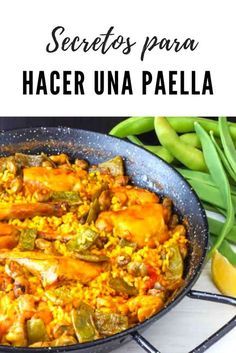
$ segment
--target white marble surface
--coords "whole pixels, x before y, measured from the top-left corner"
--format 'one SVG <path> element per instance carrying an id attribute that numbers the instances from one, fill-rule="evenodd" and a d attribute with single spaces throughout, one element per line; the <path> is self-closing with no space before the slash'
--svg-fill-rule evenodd
<path id="1" fill-rule="evenodd" d="M 217 304 L 199 300 L 195 300 L 185 297 L 179 304 L 162 318 L 145 331 L 143 334 L 151 343 L 163 353 L 186 353 L 190 351 L 223 325 L 236 314 L 236 310 L 234 307 L 222 304 Z M 236 353 L 236 328 L 235 328 L 217 343 L 206 351 L 210 353 Z M 208 264 L 193 289 L 217 292 L 217 291 L 210 278 L 210 269 Z M 114 351 L 114 353 L 122 353 L 126 352 L 133 353 L 144 353 L 144 351 L 133 341 Z"/>

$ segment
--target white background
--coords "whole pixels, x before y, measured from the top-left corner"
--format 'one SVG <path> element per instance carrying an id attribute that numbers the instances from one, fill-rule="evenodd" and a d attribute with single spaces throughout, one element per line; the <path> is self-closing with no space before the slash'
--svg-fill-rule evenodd
<path id="1" fill-rule="evenodd" d="M 235 20 L 234 1 L 201 0 L 195 1 L 185 0 L 116 1 L 106 0 L 94 1 L 28 0 L 0 1 L 0 115 L 81 115 L 85 116 L 124 115 L 235 115 L 235 81 L 236 77 L 235 30 Z M 154 73 L 158 70 L 185 70 L 187 79 L 191 70 L 197 70 L 201 87 L 202 74 L 206 69 L 211 71 L 214 89 L 214 96 L 157 96 L 153 94 L 154 86 L 150 86 L 150 92 L 146 97 L 140 94 L 141 70 L 148 70 Z M 73 52 L 59 52 L 49 55 L 45 49 L 51 38 L 51 30 L 58 25 L 64 26 L 68 35 L 72 37 L 76 35 L 92 39 L 101 33 L 105 33 L 112 24 L 115 28 L 115 33 L 130 37 L 138 43 L 133 49 L 131 55 L 123 55 L 116 51 L 105 54 L 91 52 L 85 55 L 81 51 Z M 86 76 L 85 96 L 42 96 L 22 96 L 22 70 L 43 70 L 47 73 L 53 70 L 83 70 Z M 125 70 L 131 70 L 134 96 L 96 96 L 93 92 L 93 70 L 119 70 L 121 74 Z M 139 56 L 142 43 L 147 35 L 154 36 L 184 39 L 190 37 L 199 41 L 199 46 L 194 52 L 182 51 L 178 53 L 155 50 L 147 54 L 144 62 L 140 61 Z"/>
<path id="2" fill-rule="evenodd" d="M 235 1 L 198 0 L 126 1 L 122 0 L 76 1 L 45 0 L 37 1 L 27 0 L 5 1 L 0 2 L 0 116 L 71 115 L 83 116 L 122 115 L 236 115 L 235 96 L 236 66 L 235 39 Z M 145 332 L 145 336 L 164 352 L 185 352 L 197 344 L 217 328 L 228 320 L 234 312 L 231 308 L 219 309 L 206 303 L 195 304 L 189 299 L 185 299 L 180 305 L 159 322 Z M 211 70 L 215 95 L 211 96 L 156 96 L 151 93 L 146 96 L 140 96 L 141 70 L 158 71 L 185 70 L 187 75 L 192 70 L 196 70 L 201 80 L 203 70 Z M 52 54 L 47 54 L 45 48 L 50 39 L 51 30 L 58 25 L 64 26 L 68 35 L 72 37 L 76 35 L 92 39 L 101 33 L 105 33 L 111 25 L 115 26 L 115 33 L 130 37 L 138 43 L 130 56 L 110 52 L 104 56 L 98 53 L 83 54 L 79 51 L 74 53 L 69 52 Z M 47 72 L 54 70 L 83 70 L 88 80 L 85 86 L 86 96 L 22 96 L 22 70 L 43 70 Z M 134 96 L 96 96 L 92 90 L 92 70 L 131 70 Z M 186 52 L 177 53 L 154 51 L 147 54 L 144 63 L 139 58 L 141 45 L 147 35 L 183 39 L 190 36 L 200 42 L 198 49 L 192 53 Z M 236 331 L 235 330 L 208 351 L 212 353 L 235 352 Z M 130 343 L 126 348 L 122 347 L 119 351 L 142 352 L 134 343 Z M 211 282 L 205 273 L 202 289 L 206 289 Z M 172 323 L 172 333 L 167 331 Z M 188 333 L 184 332 L 187 323 Z"/>

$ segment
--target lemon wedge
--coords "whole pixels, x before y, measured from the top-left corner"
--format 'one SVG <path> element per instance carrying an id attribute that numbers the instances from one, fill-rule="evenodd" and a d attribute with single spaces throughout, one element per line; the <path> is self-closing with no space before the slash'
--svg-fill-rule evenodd
<path id="1" fill-rule="evenodd" d="M 227 258 L 222 255 L 216 250 L 213 255 L 212 259 L 211 268 L 212 278 L 219 291 L 225 295 L 236 297 L 236 267 L 233 266 L 227 259 Z"/>

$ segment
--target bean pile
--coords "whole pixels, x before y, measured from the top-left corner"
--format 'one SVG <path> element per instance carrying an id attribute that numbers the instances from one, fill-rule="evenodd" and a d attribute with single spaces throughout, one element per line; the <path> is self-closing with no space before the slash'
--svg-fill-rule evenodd
<path id="1" fill-rule="evenodd" d="M 224 117 L 220 117 L 217 121 L 205 118 L 195 117 L 132 117 L 123 121 L 114 127 L 109 134 L 122 138 L 127 138 L 132 142 L 150 151 L 174 166 L 188 181 L 197 193 L 207 211 L 208 220 L 211 236 L 211 247 L 208 253 L 208 259 L 212 256 L 216 250 L 220 251 L 222 255 L 226 257 L 232 265 L 236 265 L 236 254 L 233 247 L 236 243 L 236 228 L 235 221 L 236 199 L 236 123 L 230 122 Z M 152 131 L 155 131 L 157 138 L 156 145 L 147 145 L 142 142 L 141 137 L 136 136 Z M 219 213 L 223 216 L 220 222 L 211 211 Z"/>

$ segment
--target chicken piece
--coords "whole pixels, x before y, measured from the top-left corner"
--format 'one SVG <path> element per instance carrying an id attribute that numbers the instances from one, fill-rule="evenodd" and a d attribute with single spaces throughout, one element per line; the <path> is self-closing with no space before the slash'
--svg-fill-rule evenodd
<path id="1" fill-rule="evenodd" d="M 31 218 L 35 216 L 56 216 L 60 217 L 61 216 L 67 212 L 67 204 L 64 202 L 61 202 L 57 203 L 44 203 L 22 204 L 1 204 L 0 207 L 0 220 L 9 220 L 15 218 L 23 219 L 26 218 Z"/>
<path id="2" fill-rule="evenodd" d="M 4 259 L 13 261 L 19 264 L 24 267 L 30 272 L 41 279 L 43 286 L 51 285 L 52 284 L 59 280 L 73 280 L 78 281 L 85 284 L 92 280 L 101 273 L 104 267 L 103 263 L 91 263 L 80 260 L 67 257 L 54 256 L 36 252 L 24 251 L 26 252 L 13 251 L 8 252 L 4 252 L 0 253 L 0 259 Z"/>
<path id="3" fill-rule="evenodd" d="M 12 225 L 5 223 L 0 223 L 0 249 L 11 249 L 15 247 L 18 243 L 19 237 L 19 231 Z"/>
<path id="4" fill-rule="evenodd" d="M 122 205 L 128 204 L 127 205 L 141 204 L 152 203 L 156 203 L 160 202 L 158 196 L 154 193 L 144 189 L 136 187 L 128 186 L 122 186 L 118 187 L 115 187 L 111 189 L 111 194 L 117 198 Z"/>
<path id="5" fill-rule="evenodd" d="M 87 178 L 87 172 L 84 170 L 77 170 L 75 171 L 71 169 L 63 169 L 57 168 L 53 169 L 49 169 L 41 167 L 32 167 L 30 168 L 25 168 L 23 171 L 23 179 L 25 184 L 35 188 L 36 189 L 45 187 L 51 190 L 56 191 L 68 191 L 77 189 L 75 184 L 80 183 L 81 179 Z"/>
<path id="6" fill-rule="evenodd" d="M 6 223 L 0 223 L 0 237 L 3 236 L 15 236 L 19 235 L 19 232 L 17 228 L 10 224 Z"/>
<path id="7" fill-rule="evenodd" d="M 158 243 L 162 243 L 169 238 L 168 229 L 164 221 L 163 210 L 163 206 L 160 204 L 147 204 L 143 205 L 134 205 L 122 210 L 116 211 L 108 211 L 100 213 L 100 214 L 96 222 L 96 226 L 99 230 L 103 230 L 110 232 L 113 230 L 114 235 L 136 243 L 140 247 L 146 246 L 154 247 Z"/>
<path id="8" fill-rule="evenodd" d="M 140 295 L 133 298 L 130 298 L 127 303 L 129 309 L 131 313 L 137 315 L 139 322 L 141 322 L 153 315 L 157 312 L 162 308 L 164 304 L 164 300 L 163 295 L 156 296 L 148 295 Z"/>

